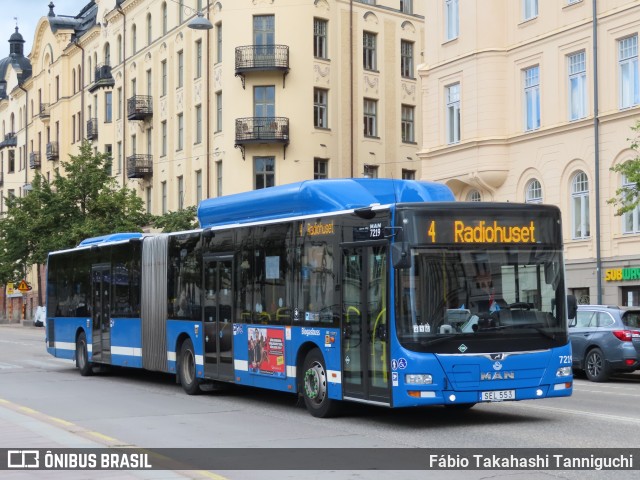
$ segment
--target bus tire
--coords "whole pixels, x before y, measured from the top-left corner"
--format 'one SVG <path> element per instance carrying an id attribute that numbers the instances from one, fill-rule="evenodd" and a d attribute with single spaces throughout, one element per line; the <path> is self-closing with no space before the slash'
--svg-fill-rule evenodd
<path id="1" fill-rule="evenodd" d="M 85 331 L 81 331 L 76 340 L 76 351 L 75 356 L 76 362 L 76 366 L 80 371 L 81 376 L 89 376 L 93 374 L 93 367 L 92 363 L 88 361 L 88 352 L 86 336 Z"/>
<path id="2" fill-rule="evenodd" d="M 195 354 L 193 344 L 190 339 L 186 339 L 182 344 L 180 351 L 179 364 L 179 374 L 180 382 L 185 392 L 189 395 L 195 395 L 200 393 L 200 380 L 196 376 L 196 369 Z"/>
<path id="3" fill-rule="evenodd" d="M 312 416 L 320 418 L 327 418 L 333 416 L 337 413 L 339 405 L 338 401 L 328 398 L 328 384 L 325 363 L 322 355 L 319 350 L 313 348 L 306 356 L 303 364 L 302 385 L 302 393 L 306 408 Z"/>

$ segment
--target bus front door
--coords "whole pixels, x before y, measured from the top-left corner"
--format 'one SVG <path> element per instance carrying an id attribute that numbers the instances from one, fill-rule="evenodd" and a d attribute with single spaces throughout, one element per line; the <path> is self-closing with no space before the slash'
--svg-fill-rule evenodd
<path id="1" fill-rule="evenodd" d="M 111 283 L 111 269 L 109 264 L 92 265 L 91 281 L 92 297 L 92 360 L 100 363 L 111 364 L 111 323 L 110 313 Z"/>
<path id="2" fill-rule="evenodd" d="M 342 279 L 343 301 L 342 338 L 343 394 L 345 399 L 361 400 L 384 405 L 390 405 L 389 360 L 387 309 L 387 245 L 350 246 L 342 249 Z"/>
<path id="3" fill-rule="evenodd" d="M 233 266 L 232 257 L 205 257 L 203 261 L 204 289 L 203 288 L 204 324 L 205 377 L 224 380 L 232 380 L 234 375 L 233 354 L 232 346 L 233 342 L 232 309 L 233 302 L 232 279 Z"/>

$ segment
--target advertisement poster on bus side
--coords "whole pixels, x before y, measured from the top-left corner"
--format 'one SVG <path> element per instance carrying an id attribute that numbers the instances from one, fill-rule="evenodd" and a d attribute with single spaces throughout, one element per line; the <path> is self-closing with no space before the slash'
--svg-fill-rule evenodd
<path id="1" fill-rule="evenodd" d="M 249 327 L 248 346 L 249 370 L 251 373 L 281 378 L 286 378 L 284 348 L 285 344 L 284 333 L 284 329 L 280 328 L 256 327 Z"/>

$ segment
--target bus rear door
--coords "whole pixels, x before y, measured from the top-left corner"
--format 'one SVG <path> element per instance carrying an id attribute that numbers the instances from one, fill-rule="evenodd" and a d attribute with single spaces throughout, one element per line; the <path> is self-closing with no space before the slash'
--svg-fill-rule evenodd
<path id="1" fill-rule="evenodd" d="M 342 278 L 343 304 L 342 335 L 343 395 L 345 399 L 362 400 L 378 404 L 389 405 L 390 401 L 388 328 L 387 315 L 387 243 L 363 245 L 344 245 L 342 252 Z"/>

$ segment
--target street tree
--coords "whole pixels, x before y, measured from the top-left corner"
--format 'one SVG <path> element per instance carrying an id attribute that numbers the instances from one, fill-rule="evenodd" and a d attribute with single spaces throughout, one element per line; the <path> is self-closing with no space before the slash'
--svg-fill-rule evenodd
<path id="1" fill-rule="evenodd" d="M 616 190 L 616 196 L 607 202 L 617 206 L 616 215 L 619 216 L 632 211 L 640 204 L 640 155 L 639 151 L 640 143 L 640 120 L 638 120 L 631 130 L 636 134 L 631 140 L 630 147 L 637 153 L 634 159 L 618 164 L 611 168 L 612 171 L 622 174 L 625 180 L 624 184 Z"/>
<path id="2" fill-rule="evenodd" d="M 155 228 L 161 229 L 163 233 L 168 233 L 172 232 L 190 230 L 198 228 L 198 222 L 196 218 L 196 206 L 190 206 L 177 211 L 168 212 L 163 215 L 154 217 L 152 223 Z"/>

